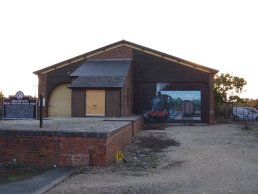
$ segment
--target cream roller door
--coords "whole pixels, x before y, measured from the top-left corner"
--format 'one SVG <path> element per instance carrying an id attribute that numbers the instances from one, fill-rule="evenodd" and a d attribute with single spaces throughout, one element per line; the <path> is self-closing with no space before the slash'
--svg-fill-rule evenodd
<path id="1" fill-rule="evenodd" d="M 61 84 L 54 89 L 50 95 L 48 106 L 48 116 L 51 117 L 70 117 L 71 115 L 71 90 L 67 88 L 68 86 L 68 84 Z"/>

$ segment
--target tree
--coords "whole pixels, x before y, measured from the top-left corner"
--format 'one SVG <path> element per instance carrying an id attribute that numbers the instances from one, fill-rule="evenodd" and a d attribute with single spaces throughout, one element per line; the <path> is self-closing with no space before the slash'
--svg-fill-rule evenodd
<path id="1" fill-rule="evenodd" d="M 0 93 L 0 107 L 2 103 L 2 99 L 4 98 L 4 96 L 2 92 L 1 90 Z"/>
<path id="2" fill-rule="evenodd" d="M 214 83 L 214 93 L 215 105 L 218 106 L 222 104 L 241 102 L 244 100 L 240 97 L 240 95 L 243 91 L 243 87 L 247 84 L 246 79 L 234 76 L 233 76 L 227 73 L 225 74 L 221 73 L 223 74 L 217 75 L 215 76 Z"/>
<path id="3" fill-rule="evenodd" d="M 244 98 L 246 99 L 242 99 L 244 100 L 243 104 L 246 106 L 253 107 L 258 109 L 258 99 L 254 99 Z"/>

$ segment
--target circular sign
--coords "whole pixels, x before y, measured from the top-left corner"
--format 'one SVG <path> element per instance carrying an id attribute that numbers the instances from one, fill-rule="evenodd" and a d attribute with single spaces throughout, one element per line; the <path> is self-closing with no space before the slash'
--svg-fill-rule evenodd
<path id="1" fill-rule="evenodd" d="M 18 91 L 18 93 L 17 91 L 15 95 L 18 100 L 22 100 L 24 96 L 24 93 L 22 91 Z"/>

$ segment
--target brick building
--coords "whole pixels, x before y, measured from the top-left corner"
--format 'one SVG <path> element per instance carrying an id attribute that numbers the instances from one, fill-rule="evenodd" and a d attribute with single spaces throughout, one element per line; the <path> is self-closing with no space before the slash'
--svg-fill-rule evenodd
<path id="1" fill-rule="evenodd" d="M 219 71 L 185 60 L 136 44 L 123 40 L 75 57 L 34 72 L 39 77 L 39 94 L 43 94 L 45 99 L 45 105 L 43 112 L 45 117 L 61 116 L 68 117 L 101 116 L 115 117 L 128 116 L 134 114 L 144 115 L 147 120 L 154 121 L 170 121 L 193 120 L 200 121 L 212 124 L 214 120 L 214 110 L 213 83 L 214 75 Z"/>

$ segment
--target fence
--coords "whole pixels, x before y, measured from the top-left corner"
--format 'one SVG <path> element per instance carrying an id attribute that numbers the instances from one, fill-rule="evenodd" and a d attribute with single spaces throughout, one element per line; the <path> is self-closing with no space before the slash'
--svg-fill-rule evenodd
<path id="1" fill-rule="evenodd" d="M 218 107 L 217 107 L 215 116 L 217 121 L 234 121 L 246 123 L 250 124 L 254 124 L 258 125 L 258 112 L 257 107 L 245 106 L 246 105 L 236 104 L 224 104 Z"/>

